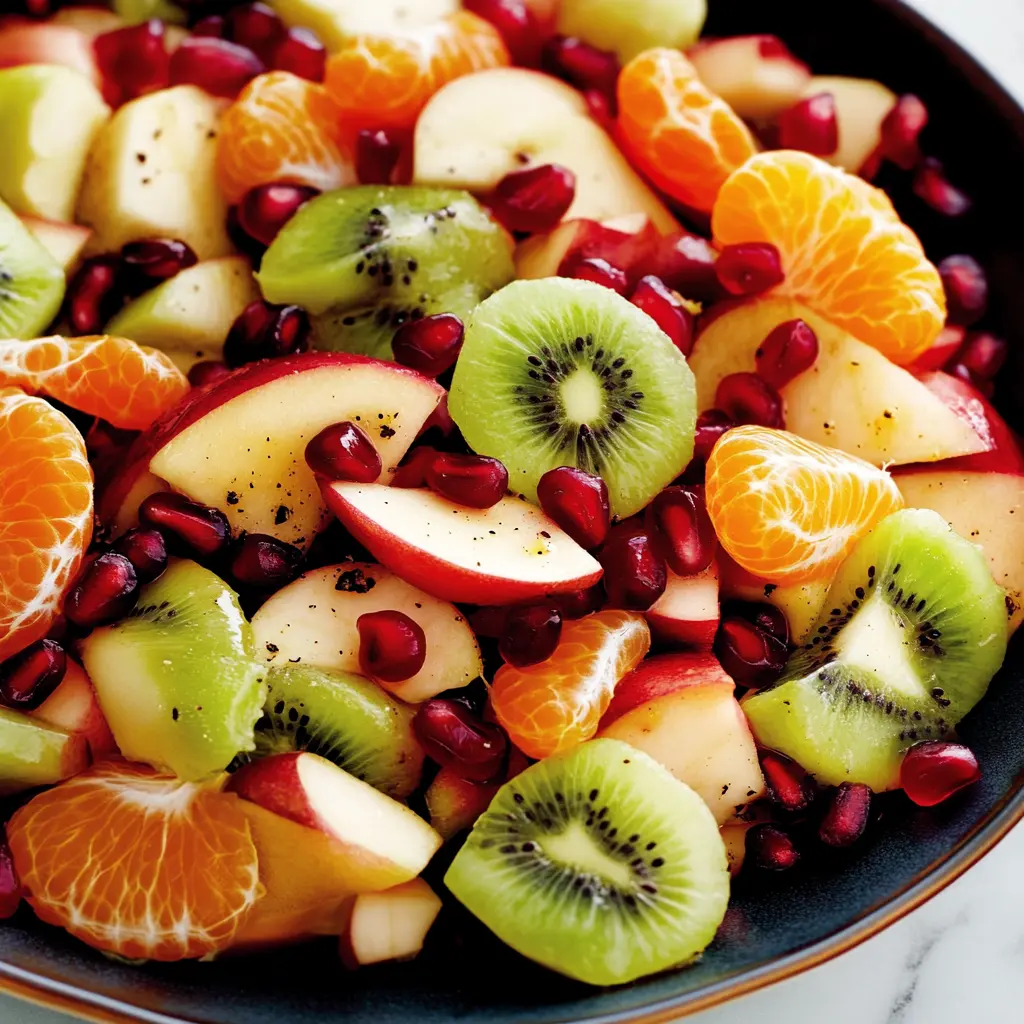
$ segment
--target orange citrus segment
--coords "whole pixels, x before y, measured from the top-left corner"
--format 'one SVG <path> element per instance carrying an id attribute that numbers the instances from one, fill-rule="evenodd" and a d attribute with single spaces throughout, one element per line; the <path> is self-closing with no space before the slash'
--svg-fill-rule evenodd
<path id="1" fill-rule="evenodd" d="M 491 702 L 497 718 L 517 747 L 531 757 L 542 758 L 573 747 L 593 737 L 619 680 L 642 660 L 651 646 L 650 631 L 643 616 L 623 611 L 603 611 L 566 623 L 554 654 L 544 662 L 521 669 L 506 663 L 497 671 L 491 693 Z"/>
<path id="2" fill-rule="evenodd" d="M 325 81 L 326 90 L 341 109 L 346 122 L 358 128 L 410 130 L 426 103 L 445 84 L 471 72 L 509 65 L 510 57 L 500 34 L 490 23 L 467 11 L 461 11 L 435 24 L 404 33 L 383 35 L 367 34 L 353 36 L 343 48 L 328 60 Z"/>
<path id="3" fill-rule="evenodd" d="M 0 388 L 0 662 L 44 636 L 59 612 L 65 591 L 77 573 L 93 533 L 93 480 L 84 441 L 72 422 L 48 403 L 14 388 Z"/>
<path id="4" fill-rule="evenodd" d="M 729 106 L 703 85 L 690 61 L 677 50 L 661 48 L 645 51 L 624 67 L 618 80 L 619 128 L 622 143 L 635 163 L 662 191 L 698 211 L 709 212 L 724 181 L 757 151 L 757 145 L 748 128 Z"/>
<path id="5" fill-rule="evenodd" d="M 719 246 L 756 242 L 772 243 L 780 250 L 786 278 L 774 293 L 790 295 L 899 364 L 908 364 L 931 346 L 945 323 L 946 305 L 938 270 L 929 262 L 916 235 L 902 223 L 885 193 L 860 179 L 807 154 L 793 151 L 772 151 L 755 156 L 731 176 L 721 188 L 711 216 L 714 239 Z"/>
<path id="6" fill-rule="evenodd" d="M 0 340 L 0 385 L 12 385 L 34 394 L 44 394 L 82 412 L 103 418 L 116 427 L 132 430 L 145 429 L 172 407 L 190 390 L 187 379 L 166 354 L 155 349 L 143 347 L 130 340 L 107 336 L 68 338 L 56 336 L 28 341 Z"/>
<path id="7" fill-rule="evenodd" d="M 236 203 L 251 189 L 260 185 L 277 182 L 301 185 L 327 191 L 354 184 L 356 180 L 351 156 L 341 124 L 341 113 L 321 86 L 287 72 L 275 71 L 255 77 L 222 116 L 219 129 L 217 160 L 218 180 L 228 202 Z"/>
<path id="8" fill-rule="evenodd" d="M 148 768 L 118 760 L 104 762 L 33 799 L 13 816 L 6 829 L 15 864 L 31 905 L 43 921 L 66 928 L 73 935 L 99 949 L 131 958 L 171 961 L 205 956 L 227 947 L 263 892 L 258 876 L 257 854 L 246 819 L 235 797 L 159 774 Z"/>
<path id="9" fill-rule="evenodd" d="M 786 432 L 759 426 L 742 426 L 726 432 L 713 448 L 706 470 L 706 504 L 719 541 L 734 561 L 749 572 L 778 584 L 796 584 L 832 576 L 859 538 L 871 530 L 881 519 L 904 505 L 899 490 L 889 474 L 866 462 Z"/>

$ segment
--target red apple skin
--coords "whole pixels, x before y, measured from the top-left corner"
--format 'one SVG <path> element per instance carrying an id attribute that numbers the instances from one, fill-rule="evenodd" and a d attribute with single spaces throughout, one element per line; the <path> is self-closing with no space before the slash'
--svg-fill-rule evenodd
<path id="1" fill-rule="evenodd" d="M 918 357 L 908 369 L 919 375 L 929 371 L 941 370 L 957 352 L 963 344 L 967 332 L 963 327 L 947 326 L 939 335 L 933 345 Z"/>
<path id="2" fill-rule="evenodd" d="M 719 576 L 717 564 L 713 563 L 705 572 L 692 577 L 681 577 L 670 572 L 666 591 L 645 614 L 656 639 L 664 643 L 685 645 L 706 651 L 711 649 L 720 621 L 720 603 L 718 599 L 718 582 Z M 701 605 L 700 591 L 711 589 L 712 585 L 714 589 L 714 605 L 696 608 L 700 615 L 689 614 L 695 610 L 691 607 L 686 614 L 679 614 L 678 604 L 685 605 L 695 592 L 697 596 L 696 601 Z"/>
<path id="3" fill-rule="evenodd" d="M 232 775 L 225 786 L 225 791 L 235 793 L 241 798 L 254 803 L 273 813 L 306 827 L 321 830 L 320 817 L 311 805 L 305 799 L 305 788 L 299 773 L 299 762 L 302 752 L 286 752 L 245 764 Z"/>
<path id="4" fill-rule="evenodd" d="M 680 620 L 648 611 L 646 617 L 655 637 L 663 643 L 687 645 L 702 651 L 711 650 L 720 622 L 720 616 L 704 620 Z"/>
<path id="5" fill-rule="evenodd" d="M 32 717 L 84 738 L 88 745 L 92 761 L 96 762 L 117 755 L 119 751 L 109 726 L 101 710 L 91 683 L 83 668 L 70 658 L 65 676 L 57 688 L 40 706 L 30 713 Z"/>
<path id="6" fill-rule="evenodd" d="M 93 53 L 92 40 L 81 31 L 70 26 L 50 24 L 19 19 L 11 19 L 0 24 L 0 68 L 31 64 L 56 64 L 65 66 L 84 74 L 98 88 L 101 84 L 101 76 Z"/>
<path id="7" fill-rule="evenodd" d="M 603 730 L 615 721 L 639 706 L 675 692 L 685 687 L 716 686 L 727 688 L 731 694 L 735 688 L 735 682 L 724 670 L 713 654 L 701 651 L 664 654 L 647 659 L 622 679 L 617 686 L 612 700 L 599 725 L 599 730 Z"/>

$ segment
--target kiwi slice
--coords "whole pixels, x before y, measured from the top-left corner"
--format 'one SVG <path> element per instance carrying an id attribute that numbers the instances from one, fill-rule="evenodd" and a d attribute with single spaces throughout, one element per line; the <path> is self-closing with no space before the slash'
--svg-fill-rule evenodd
<path id="1" fill-rule="evenodd" d="M 65 293 L 65 276 L 63 270 L 7 205 L 0 201 L 0 338 L 34 338 L 42 333 L 58 313 Z"/>
<path id="2" fill-rule="evenodd" d="M 469 323 L 449 394 L 449 412 L 474 451 L 500 459 L 509 471 L 511 488 L 535 500 L 539 477 L 556 466 L 571 465 L 601 476 L 608 486 L 612 512 L 621 519 L 639 511 L 688 464 L 692 456 L 696 406 L 694 378 L 682 354 L 647 315 L 612 290 L 585 281 L 552 278 L 511 283 L 479 305 Z"/>
<path id="3" fill-rule="evenodd" d="M 861 540 L 840 569 L 809 640 L 794 654 L 780 682 L 745 699 L 743 706 L 758 742 L 788 755 L 828 785 L 859 781 L 878 791 L 896 788 L 903 751 L 917 741 L 948 736 L 964 715 L 980 700 L 1003 659 L 1008 638 L 1004 594 L 994 581 L 981 550 L 956 534 L 940 516 L 929 510 L 907 509 L 892 514 Z"/>
<path id="4" fill-rule="evenodd" d="M 419 784 L 425 755 L 412 729 L 413 710 L 388 695 L 373 682 L 349 672 L 294 665 L 271 668 L 268 675 L 268 693 L 263 715 L 256 727 L 255 757 L 302 749 L 323 756 L 354 776 L 399 800 L 409 795 Z"/>
<path id="5" fill-rule="evenodd" d="M 305 204 L 278 235 L 265 254 L 257 277 L 265 298 L 272 303 L 300 305 L 312 315 L 314 347 L 392 359 L 391 341 L 396 328 L 409 319 L 445 311 L 466 318 L 479 301 L 514 277 L 511 239 L 470 195 L 464 191 L 398 186 L 361 186 L 325 194 Z"/>
<path id="6" fill-rule="evenodd" d="M 265 697 L 265 669 L 254 659 L 251 630 L 239 606 L 237 595 L 215 574 L 191 561 L 175 560 L 157 580 L 141 589 L 135 609 L 124 619 L 94 631 L 80 644 L 83 660 L 117 744 L 127 758 L 169 770 L 185 780 L 194 780 L 225 768 L 237 754 L 254 748 L 254 727 L 261 714 Z"/>
<path id="7" fill-rule="evenodd" d="M 698 795 L 650 757 L 617 740 L 598 739 L 535 764 L 503 786 L 476 825 L 444 878 L 452 893 L 499 938 L 524 955 L 566 975 L 597 986 L 619 984 L 690 961 L 708 945 L 724 917 L 729 897 L 729 877 L 724 845 L 711 812 Z"/>

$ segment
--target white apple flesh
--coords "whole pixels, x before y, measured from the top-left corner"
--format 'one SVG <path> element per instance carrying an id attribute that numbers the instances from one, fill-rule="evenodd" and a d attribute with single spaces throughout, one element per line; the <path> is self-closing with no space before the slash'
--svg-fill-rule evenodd
<path id="1" fill-rule="evenodd" d="M 57 222 L 29 216 L 20 216 L 21 221 L 64 271 L 67 278 L 77 269 L 83 252 L 93 233 L 91 229 L 73 224 Z"/>
<path id="2" fill-rule="evenodd" d="M 868 79 L 839 76 L 814 76 L 808 82 L 803 92 L 805 98 L 827 92 L 834 98 L 838 127 L 839 146 L 836 152 L 822 159 L 855 174 L 866 165 L 881 143 L 881 125 L 897 102 L 896 94 L 879 82 Z"/>
<path id="3" fill-rule="evenodd" d="M 710 650 L 720 621 L 718 566 L 713 563 L 708 569 L 694 576 L 682 577 L 668 569 L 667 584 L 664 592 L 645 614 L 654 635 L 659 641 L 692 646 L 700 650 Z"/>
<path id="4" fill-rule="evenodd" d="M 116 754 L 118 749 L 112 733 L 100 707 L 94 688 L 84 670 L 77 662 L 69 658 L 65 675 L 61 682 L 45 701 L 30 713 L 31 717 L 69 733 L 85 737 L 93 762 Z"/>
<path id="5" fill-rule="evenodd" d="M 0 25 L 0 68 L 28 65 L 61 65 L 81 73 L 96 87 L 101 86 L 102 78 L 95 56 L 91 37 L 74 26 L 12 19 Z"/>
<path id="6" fill-rule="evenodd" d="M 330 51 L 338 50 L 353 34 L 400 35 L 411 30 L 434 23 L 458 10 L 460 6 L 459 0 L 274 0 L 274 10 L 289 27 L 303 27 L 313 30 Z"/>
<path id="7" fill-rule="evenodd" d="M 422 949 L 428 932 L 441 910 L 442 902 L 423 879 L 417 878 L 389 890 L 357 896 L 352 907 L 348 928 L 341 938 L 339 952 L 343 963 L 350 969 L 377 963 L 413 959 Z"/>

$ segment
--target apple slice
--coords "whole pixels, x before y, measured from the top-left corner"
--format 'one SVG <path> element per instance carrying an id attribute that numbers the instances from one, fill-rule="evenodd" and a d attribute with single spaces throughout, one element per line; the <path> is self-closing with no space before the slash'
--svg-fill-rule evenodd
<path id="1" fill-rule="evenodd" d="M 621 680 L 602 722 L 599 736 L 620 739 L 653 757 L 703 797 L 720 825 L 735 817 L 747 804 L 764 796 L 765 788 L 754 741 L 745 716 L 734 696 L 735 684 L 712 655 L 705 653 L 667 654 L 648 659 Z"/>
<path id="2" fill-rule="evenodd" d="M 77 29 L 93 39 L 98 35 L 124 27 L 126 23 L 124 18 L 117 12 L 97 5 L 98 6 L 66 7 L 51 15 L 47 23 L 51 25 L 62 25 Z"/>
<path id="3" fill-rule="evenodd" d="M 418 878 L 383 892 L 358 895 L 354 901 L 348 928 L 341 938 L 339 950 L 342 961 L 349 969 L 376 963 L 412 959 L 422 950 L 426 936 L 441 910 L 442 903 L 426 882 Z"/>
<path id="4" fill-rule="evenodd" d="M 879 82 L 869 79 L 839 76 L 813 76 L 806 85 L 801 96 L 806 97 L 827 93 L 833 95 L 839 131 L 839 146 L 836 152 L 824 159 L 855 174 L 864 167 L 881 144 L 881 127 L 885 118 L 895 106 L 898 98 L 894 92 Z"/>
<path id="5" fill-rule="evenodd" d="M 423 629 L 426 639 L 426 659 L 422 669 L 411 679 L 385 687 L 400 699 L 412 703 L 425 701 L 445 690 L 466 685 L 484 673 L 480 652 L 474 633 L 457 608 L 426 593 L 380 565 L 369 563 L 345 563 L 307 572 L 272 596 L 257 612 L 252 620 L 255 651 L 270 664 L 296 663 L 360 673 L 357 619 L 363 614 L 384 610 L 399 610 L 413 619 Z"/>
<path id="6" fill-rule="evenodd" d="M 753 826 L 745 822 L 724 824 L 719 830 L 726 849 L 726 854 L 730 873 L 734 878 L 741 871 L 745 860 L 745 853 L 746 833 Z"/>
<path id="7" fill-rule="evenodd" d="M 336 482 L 323 484 L 325 502 L 351 534 L 379 560 L 412 584 L 447 601 L 494 605 L 531 601 L 546 595 L 584 589 L 596 582 L 602 574 L 600 564 L 536 507 L 521 499 L 507 497 L 488 510 L 478 510 L 456 505 L 429 490 Z"/>
<path id="8" fill-rule="evenodd" d="M 76 27 L 45 22 L 12 19 L 0 28 L 0 68 L 28 65 L 61 65 L 81 73 L 96 87 L 100 87 L 102 79 L 94 54 L 91 38 Z"/>
<path id="9" fill-rule="evenodd" d="M 30 216 L 20 216 L 22 222 L 64 271 L 69 278 L 79 265 L 82 254 L 93 233 L 91 229 L 77 225 L 46 220 Z"/>
<path id="10" fill-rule="evenodd" d="M 118 749 L 114 737 L 99 705 L 95 691 L 84 670 L 78 663 L 69 658 L 65 675 L 60 684 L 41 705 L 30 713 L 31 717 L 66 732 L 85 737 L 93 762 L 118 754 Z"/>
<path id="11" fill-rule="evenodd" d="M 90 761 L 87 739 L 81 734 L 72 734 L 16 711 L 0 708 L 0 796 L 60 782 L 85 769 Z"/>
<path id="12" fill-rule="evenodd" d="M 696 576 L 682 577 L 669 570 L 666 590 L 645 614 L 655 637 L 663 642 L 691 645 L 701 650 L 711 650 L 720 620 L 718 566 L 714 564 Z"/>
<path id="13" fill-rule="evenodd" d="M 927 371 L 939 370 L 950 362 L 963 345 L 967 333 L 965 328 L 957 325 L 947 325 L 936 338 L 935 342 L 909 365 L 908 369 L 916 374 L 921 374 Z"/>
<path id="14" fill-rule="evenodd" d="M 634 171 L 611 138 L 590 116 L 582 94 L 551 76 L 520 68 L 499 68 L 463 76 L 440 89 L 427 104 L 416 125 L 414 141 L 415 184 L 462 188 L 478 193 L 490 192 L 506 174 L 532 166 L 554 163 L 569 168 L 576 176 L 576 194 L 565 219 L 603 219 L 644 212 L 663 235 L 680 229 L 676 219 Z"/>
<path id="15" fill-rule="evenodd" d="M 459 0 L 274 0 L 274 9 L 289 27 L 303 27 L 313 30 L 330 51 L 338 50 L 352 34 L 370 33 L 386 36 L 400 34 L 419 27 L 429 25 L 458 10 L 460 6 Z"/>
<path id="16" fill-rule="evenodd" d="M 426 790 L 425 798 L 430 815 L 431 824 L 447 842 L 460 832 L 470 828 L 486 809 L 500 788 L 498 783 L 475 782 L 461 778 L 454 769 L 445 766 L 437 775 Z"/>
<path id="17" fill-rule="evenodd" d="M 778 324 L 800 317 L 818 334 L 819 354 L 815 365 L 782 388 L 787 429 L 810 440 L 848 452 L 878 466 L 933 461 L 985 451 L 988 445 L 923 384 L 882 355 L 800 304 L 787 299 L 765 298 L 737 305 L 713 319 L 699 335 L 688 362 L 696 377 L 699 412 L 714 407 L 717 386 L 727 374 L 755 371 L 755 350 Z"/>

